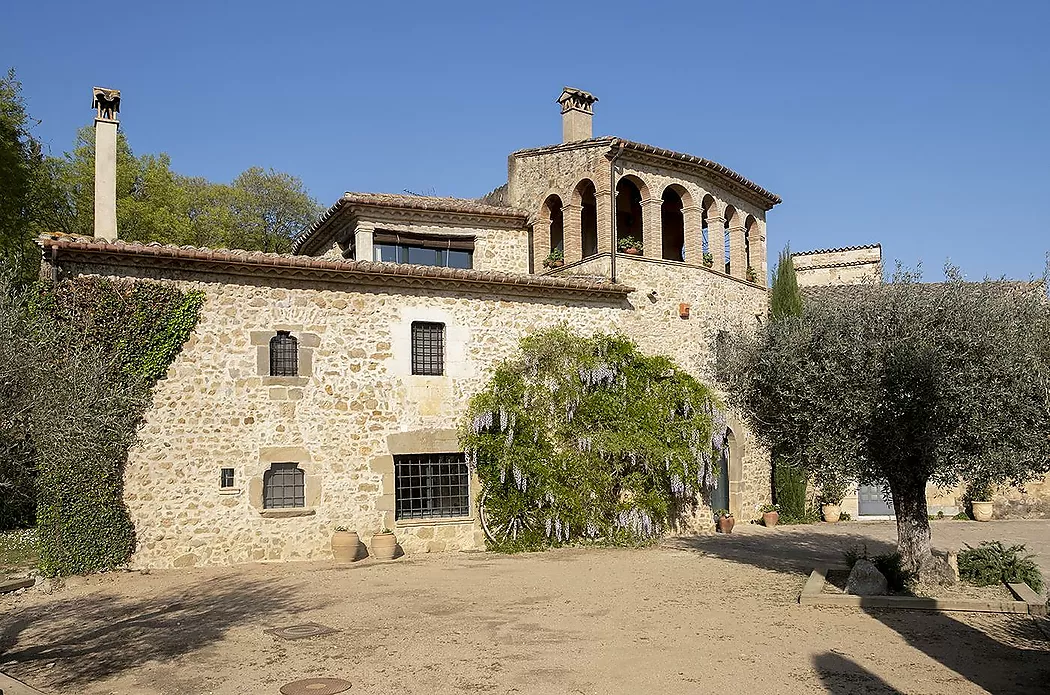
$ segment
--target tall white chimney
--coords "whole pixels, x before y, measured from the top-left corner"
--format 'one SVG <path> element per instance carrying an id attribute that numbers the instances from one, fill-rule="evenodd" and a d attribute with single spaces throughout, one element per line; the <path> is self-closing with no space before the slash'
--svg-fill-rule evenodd
<path id="1" fill-rule="evenodd" d="M 116 195 L 116 170 L 118 114 L 120 105 L 120 90 L 93 87 L 93 107 L 97 109 L 95 121 L 95 184 L 94 207 L 94 237 L 112 241 L 117 240 Z"/>
<path id="2" fill-rule="evenodd" d="M 592 138 L 593 103 L 599 100 L 588 92 L 565 86 L 561 95 L 557 101 L 561 106 L 563 129 L 563 143 L 567 143 L 590 139 Z"/>

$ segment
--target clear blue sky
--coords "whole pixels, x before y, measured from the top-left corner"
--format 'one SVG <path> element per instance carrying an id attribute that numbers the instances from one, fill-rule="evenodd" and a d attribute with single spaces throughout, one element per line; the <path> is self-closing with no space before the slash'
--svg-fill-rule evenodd
<path id="1" fill-rule="evenodd" d="M 322 204 L 332 204 L 342 191 L 412 191 L 474 198 L 506 181 L 506 155 L 515 149 L 554 143 L 560 139 L 560 118 L 554 101 L 565 84 L 596 93 L 595 135 L 617 135 L 714 159 L 785 198 L 767 217 L 771 259 L 788 240 L 795 250 L 882 242 L 886 259 L 923 265 L 932 280 L 949 257 L 971 278 L 1005 275 L 1022 278 L 1041 273 L 1050 238 L 1043 208 L 1050 196 L 1050 53 L 1045 46 L 1050 7 L 1046 0 L 1026 2 L 638 2 L 420 3 L 398 2 L 11 2 L 0 30 L 0 65 L 17 68 L 32 116 L 42 121 L 36 132 L 56 155 L 70 148 L 77 127 L 91 122 L 90 89 L 95 84 L 122 89 L 122 125 L 135 152 L 168 152 L 179 172 L 227 181 L 249 166 L 272 167 L 298 175 Z"/>

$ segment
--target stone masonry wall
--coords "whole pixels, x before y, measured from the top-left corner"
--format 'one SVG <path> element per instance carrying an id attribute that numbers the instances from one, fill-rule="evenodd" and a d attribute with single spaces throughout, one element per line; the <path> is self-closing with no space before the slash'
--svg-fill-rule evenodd
<path id="1" fill-rule="evenodd" d="M 880 246 L 857 248 L 792 254 L 792 260 L 795 267 L 798 284 L 802 286 L 856 284 L 882 281 L 882 255 Z"/>

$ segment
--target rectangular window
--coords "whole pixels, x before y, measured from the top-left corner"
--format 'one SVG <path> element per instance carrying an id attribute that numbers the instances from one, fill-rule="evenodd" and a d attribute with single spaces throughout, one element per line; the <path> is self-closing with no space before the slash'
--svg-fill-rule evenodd
<path id="1" fill-rule="evenodd" d="M 445 327 L 444 323 L 422 322 L 413 322 L 411 326 L 412 375 L 418 375 L 439 376 L 443 375 L 444 337 Z"/>
<path id="2" fill-rule="evenodd" d="M 468 237 L 433 234 L 421 234 L 402 232 L 392 232 L 377 230 L 373 237 L 373 261 L 384 262 L 471 269 L 474 246 L 474 238 Z"/>
<path id="3" fill-rule="evenodd" d="M 437 454 L 395 455 L 395 519 L 420 519 L 465 517 L 470 515 L 470 475 L 462 453 Z"/>
<path id="4" fill-rule="evenodd" d="M 220 488 L 227 489 L 235 487 L 235 474 L 233 468 L 222 468 L 220 472 Z"/>
<path id="5" fill-rule="evenodd" d="M 287 331 L 277 331 L 275 336 L 269 342 L 270 358 L 270 376 L 288 376 L 293 377 L 298 375 L 298 340 Z"/>
<path id="6" fill-rule="evenodd" d="M 265 509 L 296 508 L 305 508 L 305 474 L 296 463 L 273 463 L 263 476 L 263 500 Z"/>

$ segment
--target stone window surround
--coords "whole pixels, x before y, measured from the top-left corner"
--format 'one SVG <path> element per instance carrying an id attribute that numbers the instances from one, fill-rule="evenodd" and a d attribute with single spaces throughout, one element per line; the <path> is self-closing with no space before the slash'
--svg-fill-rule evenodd
<path id="1" fill-rule="evenodd" d="M 303 332 L 304 327 L 300 325 L 284 324 L 276 324 L 268 330 L 252 330 L 249 336 L 250 344 L 256 348 L 256 374 L 262 378 L 263 386 L 270 386 L 269 395 L 272 400 L 298 400 L 302 398 L 302 387 L 308 384 L 313 373 L 313 352 L 320 344 L 320 337 L 316 334 Z M 298 376 L 270 376 L 270 341 L 278 331 L 287 331 L 298 340 Z"/>
<path id="2" fill-rule="evenodd" d="M 321 494 L 321 479 L 317 472 L 309 452 L 302 447 L 260 447 L 258 462 L 249 466 L 245 472 L 247 478 L 248 502 L 263 518 L 285 518 L 314 515 L 320 502 Z M 273 463 L 286 463 L 293 462 L 304 471 L 305 493 L 305 506 L 301 508 L 265 509 L 263 505 L 263 476 Z"/>
<path id="3" fill-rule="evenodd" d="M 414 306 L 401 306 L 399 323 L 393 325 L 391 339 L 392 361 L 391 365 L 393 374 L 402 378 L 410 385 L 420 385 L 451 378 L 468 378 L 475 375 L 467 361 L 467 347 L 471 338 L 469 328 L 456 322 L 454 317 L 449 311 L 437 307 L 420 305 Z M 412 325 L 416 322 L 444 324 L 444 372 L 439 376 L 412 375 Z M 406 451 L 393 453 L 443 453 L 434 451 Z M 453 451 L 459 451 L 458 444 Z"/>
<path id="4" fill-rule="evenodd" d="M 431 430 L 419 430 L 390 434 L 387 438 L 389 454 L 373 458 L 370 463 L 371 470 L 382 475 L 382 494 L 377 501 L 377 508 L 383 515 L 383 525 L 389 529 L 435 526 L 474 525 L 477 521 L 476 501 L 474 497 L 475 492 L 480 489 L 480 482 L 475 473 L 471 474 L 469 483 L 470 505 L 470 515 L 461 517 L 395 520 L 395 476 L 394 455 L 409 454 L 427 454 L 457 452 L 461 451 L 458 431 L 454 429 L 435 429 Z"/>

